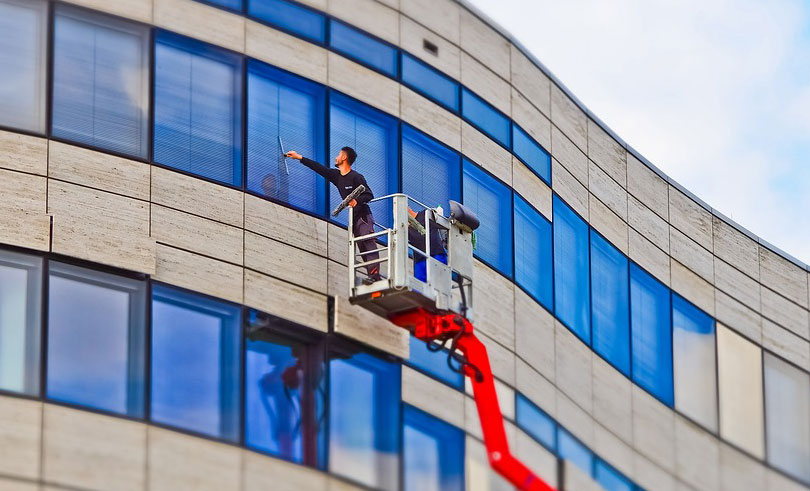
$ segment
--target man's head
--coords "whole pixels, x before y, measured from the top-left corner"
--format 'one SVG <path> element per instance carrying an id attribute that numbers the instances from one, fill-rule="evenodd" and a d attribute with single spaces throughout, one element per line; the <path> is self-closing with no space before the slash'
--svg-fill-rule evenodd
<path id="1" fill-rule="evenodd" d="M 339 168 L 344 164 L 348 166 L 347 168 L 350 168 L 356 160 L 357 155 L 354 149 L 350 147 L 346 146 L 342 147 L 339 153 L 335 159 L 335 166 Z"/>

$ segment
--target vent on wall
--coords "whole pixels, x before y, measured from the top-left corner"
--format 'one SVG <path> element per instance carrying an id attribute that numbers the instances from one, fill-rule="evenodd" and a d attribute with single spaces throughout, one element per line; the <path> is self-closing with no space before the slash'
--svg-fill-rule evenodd
<path id="1" fill-rule="evenodd" d="M 435 56 L 438 56 L 438 52 L 439 50 L 437 45 L 425 39 L 423 39 L 423 47 L 426 51 Z"/>

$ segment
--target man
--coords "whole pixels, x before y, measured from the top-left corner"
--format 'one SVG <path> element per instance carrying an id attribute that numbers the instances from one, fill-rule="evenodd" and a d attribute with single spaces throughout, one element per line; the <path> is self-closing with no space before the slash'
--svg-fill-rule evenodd
<path id="1" fill-rule="evenodd" d="M 351 147 L 346 146 L 341 149 L 335 160 L 335 169 L 328 168 L 294 151 L 287 152 L 286 156 L 297 160 L 322 176 L 336 186 L 342 199 L 348 195 L 361 184 L 366 190 L 348 204 L 354 209 L 354 221 L 352 228 L 355 236 L 361 236 L 370 234 L 374 232 L 374 219 L 367 202 L 373 199 L 373 194 L 363 175 L 355 171 L 351 167 L 356 160 L 357 154 Z M 379 252 L 368 252 L 377 249 L 376 240 L 369 239 L 358 242 L 362 262 L 379 259 Z M 366 266 L 369 282 L 373 282 L 383 278 L 379 272 L 379 262 Z"/>
<path id="2" fill-rule="evenodd" d="M 429 232 L 430 236 L 430 255 L 435 259 L 447 265 L 447 258 L 441 234 L 441 229 L 435 221 L 431 219 Z M 414 277 L 423 282 L 427 282 L 426 256 L 414 252 Z M 424 253 L 426 245 L 425 235 L 421 234 L 412 226 L 408 228 L 408 235 L 410 244 Z M 417 213 L 409 207 L 408 214 L 424 227 L 426 227 L 426 209 Z"/>

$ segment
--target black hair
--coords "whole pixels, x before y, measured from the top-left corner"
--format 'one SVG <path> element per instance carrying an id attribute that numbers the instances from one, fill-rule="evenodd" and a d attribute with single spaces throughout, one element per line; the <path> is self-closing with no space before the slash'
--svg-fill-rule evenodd
<path id="1" fill-rule="evenodd" d="M 357 155 L 357 154 L 353 148 L 346 146 L 345 146 L 341 148 L 341 151 L 345 152 L 347 157 L 348 162 L 351 166 L 355 162 Z"/>

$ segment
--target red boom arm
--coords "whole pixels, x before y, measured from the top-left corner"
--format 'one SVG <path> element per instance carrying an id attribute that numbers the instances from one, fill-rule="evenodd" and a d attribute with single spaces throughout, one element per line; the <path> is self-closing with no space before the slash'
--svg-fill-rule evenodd
<path id="1" fill-rule="evenodd" d="M 473 333 L 473 326 L 467 319 L 455 314 L 435 314 L 421 309 L 393 316 L 390 321 L 402 327 L 412 328 L 416 337 L 424 341 L 453 338 L 453 346 L 462 352 L 466 361 L 462 366 L 465 374 L 470 377 L 490 465 L 502 476 L 521 490 L 534 491 L 554 491 L 554 489 L 537 476 L 516 458 L 510 452 L 486 348 Z"/>

